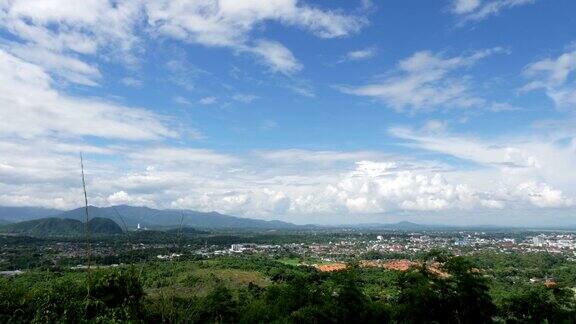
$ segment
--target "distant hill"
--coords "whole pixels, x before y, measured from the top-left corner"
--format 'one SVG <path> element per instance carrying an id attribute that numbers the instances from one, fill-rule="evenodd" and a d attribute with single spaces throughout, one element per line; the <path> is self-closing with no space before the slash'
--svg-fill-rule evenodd
<path id="1" fill-rule="evenodd" d="M 0 233 L 24 235 L 44 237 L 53 236 L 82 236 L 85 232 L 85 224 L 78 220 L 53 217 L 45 218 L 21 222 L 0 226 Z M 120 226 L 112 220 L 104 218 L 93 218 L 88 223 L 91 235 L 105 235 L 120 234 L 123 232 Z"/>
<path id="2" fill-rule="evenodd" d="M 110 207 L 99 207 L 89 206 L 89 214 L 90 218 L 100 217 L 110 219 L 123 227 L 125 222 L 129 229 L 135 229 L 139 223 L 141 227 L 154 228 L 179 227 L 183 213 L 184 217 L 182 225 L 186 227 L 209 229 L 277 229 L 298 228 L 299 226 L 290 223 L 279 221 L 266 221 L 225 215 L 215 212 L 202 212 L 187 210 L 162 210 L 143 207 L 136 207 L 124 205 Z M 54 217 L 84 221 L 86 216 L 83 208 L 66 211 L 39 208 L 23 207 L 0 207 L 0 219 L 12 223 L 49 217 Z"/>
<path id="3" fill-rule="evenodd" d="M 8 207 L 0 206 L 0 224 L 5 223 L 12 223 L 35 219 L 51 217 L 63 212 L 61 210 L 51 209 L 46 208 L 28 207 Z"/>
<path id="4" fill-rule="evenodd" d="M 90 217 L 99 217 L 111 219 L 120 224 L 124 221 L 130 229 L 134 229 L 139 223 L 142 227 L 154 228 L 163 227 L 179 227 L 181 222 L 183 226 L 195 228 L 211 229 L 274 229 L 297 228 L 298 226 L 290 223 L 279 221 L 269 221 L 252 219 L 225 215 L 215 212 L 201 212 L 185 210 L 165 210 L 153 209 L 145 207 L 122 206 L 106 207 L 101 208 L 92 206 L 88 208 Z M 85 213 L 84 208 L 80 208 L 60 213 L 57 217 L 81 220 L 85 219 Z"/>
<path id="5" fill-rule="evenodd" d="M 381 229 L 387 230 L 410 231 L 415 231 L 432 228 L 434 226 L 418 224 L 406 221 L 400 221 L 402 222 L 384 224 L 380 223 L 367 223 L 354 225 L 354 227 L 362 228 Z"/>
<path id="6" fill-rule="evenodd" d="M 89 220 L 88 225 L 91 234 L 121 234 L 123 233 L 123 229 L 114 221 L 107 218 L 103 218 L 97 217 Z"/>
<path id="7" fill-rule="evenodd" d="M 394 224 L 389 224 L 387 227 L 398 230 L 409 231 L 421 230 L 427 227 L 424 225 L 414 223 L 406 221 L 402 221 Z"/>

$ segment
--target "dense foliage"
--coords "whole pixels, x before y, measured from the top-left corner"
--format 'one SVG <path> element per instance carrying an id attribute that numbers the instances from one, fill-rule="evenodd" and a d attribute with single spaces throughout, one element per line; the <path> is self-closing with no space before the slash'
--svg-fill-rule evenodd
<path id="1" fill-rule="evenodd" d="M 258 323 L 280 322 L 316 323 L 371 322 L 420 323 L 481 323 L 498 322 L 521 323 L 574 323 L 576 319 L 576 306 L 573 291 L 560 285 L 548 288 L 541 283 L 509 285 L 507 291 L 498 290 L 494 279 L 469 258 L 432 254 L 421 259 L 421 263 L 408 271 L 388 271 L 377 268 L 363 268 L 353 265 L 346 270 L 330 273 L 319 272 L 312 268 L 289 265 L 266 258 L 226 258 L 201 261 L 151 262 L 130 266 L 91 270 L 90 293 L 88 293 L 87 271 L 33 271 L 11 278 L 0 278 L 0 322 L 106 322 L 117 321 L 177 323 L 181 322 Z"/>

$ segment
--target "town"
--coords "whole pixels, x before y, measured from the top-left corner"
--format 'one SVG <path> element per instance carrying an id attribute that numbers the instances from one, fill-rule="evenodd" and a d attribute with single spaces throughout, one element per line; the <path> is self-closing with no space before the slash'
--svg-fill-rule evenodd
<path id="1" fill-rule="evenodd" d="M 519 254 L 546 253 L 557 255 L 569 261 L 576 261 L 576 234 L 568 232 L 495 231 L 386 231 L 353 229 L 342 231 L 320 231 L 288 232 L 269 234 L 254 232 L 235 234 L 213 232 L 205 234 L 174 236 L 160 235 L 164 232 L 140 230 L 120 236 L 95 238 L 91 245 L 91 253 L 95 261 L 105 265 L 126 263 L 151 260 L 170 261 L 176 259 L 206 259 L 222 257 L 261 256 L 286 260 L 301 260 L 295 263 L 312 264 L 345 263 L 368 260 L 389 259 L 414 259 L 423 254 L 435 250 L 441 250 L 456 255 L 472 255 L 489 252 L 504 254 L 515 253 Z M 0 270 L 19 270 L 39 265 L 50 266 L 77 266 L 83 263 L 86 253 L 86 242 L 77 238 L 30 238 L 7 236 L 1 236 L 2 247 L 0 254 Z"/>

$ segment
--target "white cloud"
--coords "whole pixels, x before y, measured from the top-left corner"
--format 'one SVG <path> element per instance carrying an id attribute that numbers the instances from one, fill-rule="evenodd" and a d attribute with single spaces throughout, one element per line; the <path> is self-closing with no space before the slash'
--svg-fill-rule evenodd
<path id="1" fill-rule="evenodd" d="M 284 85 L 286 88 L 301 96 L 311 98 L 315 97 L 315 90 L 313 86 L 306 80 L 290 80 L 292 81 Z"/>
<path id="2" fill-rule="evenodd" d="M 246 50 L 262 58 L 263 64 L 269 66 L 272 71 L 290 74 L 300 71 L 302 69 L 302 65 L 298 62 L 290 50 L 278 42 L 266 40 L 258 40 L 253 47 L 247 48 Z"/>
<path id="3" fill-rule="evenodd" d="M 37 65 L 43 66 L 46 70 L 51 72 L 67 81 L 78 84 L 90 86 L 96 86 L 101 75 L 97 67 L 88 64 L 72 56 L 60 55 L 51 51 L 40 47 L 27 45 L 12 45 L 4 47 L 12 54 L 24 60 Z"/>
<path id="4" fill-rule="evenodd" d="M 390 133 L 397 138 L 408 140 L 406 145 L 455 156 L 461 159 L 469 160 L 478 163 L 487 165 L 515 163 L 518 166 L 526 166 L 534 164 L 525 159 L 525 157 L 513 154 L 513 148 L 492 143 L 485 143 L 478 139 L 460 136 L 456 136 L 447 134 L 421 134 L 408 128 L 397 127 L 390 129 Z"/>
<path id="5" fill-rule="evenodd" d="M 565 196 L 562 191 L 555 189 L 544 183 L 538 183 L 534 181 L 529 181 L 519 185 L 516 190 L 517 194 L 525 198 L 537 207 L 566 207 L 574 204 L 574 200 Z"/>
<path id="6" fill-rule="evenodd" d="M 423 128 L 426 132 L 430 132 L 435 133 L 447 131 L 446 130 L 449 124 L 445 121 L 434 119 L 433 119 L 426 121 L 426 122 Z"/>
<path id="7" fill-rule="evenodd" d="M 452 11 L 457 14 L 465 14 L 469 13 L 473 11 L 479 7 L 481 3 L 481 0 L 453 0 L 452 6 Z"/>
<path id="8" fill-rule="evenodd" d="M 370 47 L 362 49 L 348 52 L 346 55 L 346 60 L 355 61 L 360 60 L 364 60 L 369 59 L 375 57 L 377 53 L 377 49 L 374 47 Z"/>
<path id="9" fill-rule="evenodd" d="M 470 55 L 446 58 L 439 54 L 435 54 L 429 51 L 418 52 L 398 63 L 398 69 L 396 73 L 385 78 L 381 81 L 361 86 L 345 86 L 340 88 L 344 93 L 375 98 L 380 100 L 399 111 L 409 109 L 414 111 L 439 108 L 465 108 L 485 106 L 489 106 L 488 102 L 474 94 L 461 70 L 469 67 L 475 64 L 480 60 L 494 54 L 503 52 L 502 48 L 494 48 L 475 52 Z"/>
<path id="10" fill-rule="evenodd" d="M 49 71 L 61 76 L 69 81 L 86 85 L 95 85 L 99 73 L 96 66 L 81 62 L 79 56 L 95 54 L 99 51 L 108 53 L 117 58 L 127 61 L 133 60 L 130 53 L 138 41 L 132 30 L 140 17 L 139 1 L 119 1 L 121 2 L 91 0 L 75 3 L 63 0 L 36 1 L 24 0 L 4 1 L 0 6 L 0 24 L 5 30 L 21 39 L 24 44 L 12 43 L 4 43 L 4 48 L 13 54 L 41 65 Z"/>
<path id="11" fill-rule="evenodd" d="M 252 213 L 257 210 L 260 216 L 268 216 L 273 215 L 277 217 L 285 214 L 289 211 L 291 200 L 282 192 L 267 189 L 261 190 L 230 191 L 219 193 L 204 193 L 193 195 L 189 195 L 178 199 L 171 204 L 171 208 L 194 208 L 197 210 L 210 211 L 217 210 L 223 213 L 236 214 L 240 213 L 246 215 L 256 215 Z"/>
<path id="12" fill-rule="evenodd" d="M 174 102 L 181 105 L 191 105 L 192 103 L 187 99 L 181 96 L 175 96 L 173 99 Z"/>
<path id="13" fill-rule="evenodd" d="M 503 10 L 530 4 L 534 3 L 537 0 L 452 0 L 451 8 L 451 12 L 462 17 L 463 22 L 470 21 L 479 21 L 498 14 Z"/>
<path id="14" fill-rule="evenodd" d="M 250 103 L 259 98 L 258 96 L 250 94 L 236 94 L 232 96 L 232 98 L 233 100 L 244 103 Z"/>
<path id="15" fill-rule="evenodd" d="M 227 213 L 264 216 L 322 214 L 351 214 L 378 213 L 399 210 L 433 210 L 492 206 L 496 204 L 491 200 L 482 198 L 464 186 L 448 184 L 439 174 L 426 175 L 425 172 L 402 170 L 402 166 L 391 162 L 376 162 L 365 161 L 358 162 L 354 170 L 342 174 L 329 177 L 317 176 L 313 182 L 308 176 L 308 184 L 298 177 L 292 178 L 284 175 L 275 177 L 281 182 L 263 181 L 264 175 L 255 175 L 261 179 L 257 183 L 232 185 L 207 188 L 199 192 L 189 192 L 172 202 L 172 207 L 206 210 L 216 210 Z"/>
<path id="16" fill-rule="evenodd" d="M 272 120 L 265 120 L 260 123 L 260 130 L 264 131 L 268 131 L 278 127 L 278 123 L 276 121 Z"/>
<path id="17" fill-rule="evenodd" d="M 573 108 L 576 104 L 576 49 L 562 54 L 555 58 L 547 58 L 533 63 L 527 66 L 524 70 L 524 76 L 533 80 L 522 88 L 523 91 L 531 91 L 540 89 L 544 89 L 546 93 L 555 103 L 559 107 L 566 107 Z"/>
<path id="18" fill-rule="evenodd" d="M 154 206 L 154 202 L 149 200 L 142 196 L 134 197 L 124 191 L 118 191 L 110 195 L 106 198 L 106 202 L 111 205 L 121 205 L 142 206 Z"/>
<path id="19" fill-rule="evenodd" d="M 126 77 L 121 79 L 120 78 L 120 83 L 121 83 L 126 86 L 130 87 L 134 87 L 137 88 L 142 86 L 143 85 L 143 81 L 142 80 L 131 77 Z"/>
<path id="20" fill-rule="evenodd" d="M 85 152 L 86 164 L 89 168 L 87 174 L 89 178 L 89 184 L 93 184 L 92 177 L 101 177 L 111 172 L 110 166 L 105 163 L 96 163 L 89 160 L 93 158 L 116 154 L 113 149 L 89 145 L 75 140 L 66 139 L 36 138 L 22 139 L 0 136 L 0 205 L 35 206 L 41 206 L 57 208 L 69 208 L 81 205 L 82 199 L 81 182 L 79 176 L 80 163 L 78 152 Z"/>
<path id="21" fill-rule="evenodd" d="M 115 205 L 128 204 L 132 200 L 130 196 L 124 191 L 118 191 L 108 196 L 107 200 L 110 204 Z"/>
<path id="22" fill-rule="evenodd" d="M 350 151 L 346 152 L 342 151 L 320 151 L 296 149 L 288 149 L 286 150 L 262 151 L 258 152 L 258 154 L 263 159 L 276 162 L 292 164 L 299 163 L 303 163 L 326 164 L 338 162 L 354 162 L 359 160 L 374 159 L 385 157 L 382 153 L 373 151 Z"/>
<path id="23" fill-rule="evenodd" d="M 0 181 L 5 185 L 9 185 L 30 184 L 34 183 L 41 184 L 48 184 L 59 181 L 64 185 L 69 184 L 72 179 L 72 174 L 76 175 L 78 173 L 71 171 L 78 168 L 79 164 L 78 152 L 82 151 L 89 153 L 108 153 L 107 149 L 100 149 L 76 143 L 64 143 L 47 140 L 28 140 L 2 139 L 0 142 Z"/>
<path id="24" fill-rule="evenodd" d="M 256 26 L 268 21 L 276 21 L 285 25 L 298 27 L 309 31 L 320 38 L 330 38 L 346 36 L 359 30 L 365 23 L 364 19 L 357 17 L 344 15 L 327 10 L 323 10 L 304 5 L 295 0 L 276 0 L 263 2 L 254 0 L 239 1 L 231 0 L 206 0 L 191 2 L 182 0 L 170 1 L 165 0 L 159 1 L 146 1 L 145 7 L 148 17 L 148 23 L 161 34 L 195 43 L 215 47 L 226 47 L 241 52 L 251 53 L 260 57 L 266 65 L 270 66 L 272 70 L 284 73 L 293 73 L 301 69 L 301 65 L 286 47 L 275 41 L 258 39 L 254 40 L 252 34 Z"/>
<path id="25" fill-rule="evenodd" d="M 217 98 L 213 96 L 210 96 L 202 98 L 198 101 L 199 104 L 204 105 L 211 105 L 216 103 L 217 102 Z"/>
<path id="26" fill-rule="evenodd" d="M 271 21 L 305 30 L 320 38 L 332 38 L 346 36 L 356 32 L 367 23 L 364 18 L 316 8 L 295 0 L 278 0 L 268 1 L 246 0 L 242 1 L 228 0 L 135 0 L 131 1 L 91 0 L 75 3 L 64 0 L 33 1 L 29 0 L 11 0 L 0 4 L 0 24 L 7 31 L 21 40 L 22 44 L 5 43 L 7 50 L 14 54 L 22 54 L 29 58 L 36 54 L 21 50 L 21 46 L 35 49 L 51 59 L 37 62 L 54 73 L 58 74 L 72 82 L 88 85 L 97 85 L 96 65 L 79 64 L 84 55 L 102 55 L 130 63 L 137 61 L 136 55 L 143 43 L 140 38 L 143 32 L 171 37 L 210 47 L 225 47 L 240 53 L 251 53 L 274 71 L 285 73 L 294 73 L 301 69 L 301 65 L 285 46 L 273 40 L 263 40 L 254 36 L 259 26 Z"/>
<path id="27" fill-rule="evenodd" d="M 304 215 L 315 214 L 338 215 L 389 212 L 397 210 L 417 211 L 504 208 L 527 204 L 535 208 L 574 206 L 574 172 L 576 145 L 573 133 L 569 144 L 558 144 L 557 138 L 536 138 L 491 141 L 447 134 L 446 122 L 430 119 L 420 133 L 404 129 L 394 129 L 392 133 L 415 148 L 472 162 L 479 169 L 471 170 L 433 161 L 416 161 L 409 157 L 395 157 L 376 151 L 346 151 L 291 149 L 231 154 L 215 150 L 175 146 L 170 138 L 183 138 L 179 145 L 186 144 L 186 130 L 174 131 L 165 118 L 141 108 L 130 107 L 95 97 L 85 98 L 65 92 L 62 88 L 67 82 L 95 87 L 103 79 L 97 62 L 113 60 L 132 62 L 141 45 L 139 33 L 150 33 L 156 36 L 173 37 L 204 46 L 226 48 L 236 53 L 252 55 L 271 70 L 286 74 L 297 73 L 304 67 L 286 46 L 275 40 L 263 40 L 259 34 L 269 21 L 299 28 L 321 38 L 343 37 L 356 32 L 366 23 L 362 18 L 310 6 L 295 0 L 249 1 L 215 0 L 185 1 L 86 1 L 80 4 L 54 0 L 42 1 L 11 0 L 0 4 L 0 25 L 12 40 L 0 42 L 0 204 L 71 208 L 83 204 L 78 171 L 78 151 L 86 153 L 90 202 L 99 205 L 126 203 L 162 208 L 181 207 L 249 216 Z M 502 50 L 494 49 L 453 57 L 422 51 L 400 62 L 396 71 L 383 80 L 363 87 L 347 87 L 349 92 L 382 100 L 397 109 L 448 108 L 454 106 L 507 108 L 477 97 L 464 70 L 482 59 Z M 544 89 L 559 102 L 568 102 L 574 70 L 570 53 L 567 58 L 552 59 L 526 67 L 526 75 L 535 80 L 526 89 Z M 202 71 L 183 60 L 175 59 L 166 64 L 174 83 L 191 90 Z M 292 77 L 279 76 L 292 82 L 287 86 L 304 95 L 314 96 L 310 83 Z M 476 13 L 490 2 L 479 2 L 458 8 L 463 15 Z M 348 59 L 367 59 L 376 53 L 370 48 L 349 53 Z M 249 94 L 235 94 L 232 100 L 248 103 L 257 98 Z M 129 86 L 140 86 L 141 82 L 130 77 L 117 81 Z M 209 97 L 201 98 L 199 103 L 212 104 L 225 97 Z M 268 129 L 278 126 L 273 120 L 265 120 L 258 126 Z M 173 97 L 174 101 L 189 104 L 185 98 Z M 189 129 L 191 137 L 202 136 Z"/>
<path id="28" fill-rule="evenodd" d="M 221 154 L 207 149 L 177 148 L 171 147 L 161 147 L 159 148 L 147 148 L 130 151 L 127 155 L 130 159 L 138 163 L 145 163 L 152 166 L 157 165 L 169 167 L 170 166 L 178 166 L 193 165 L 197 163 L 220 165 L 225 165 L 237 162 L 236 158 L 225 154 Z"/>
<path id="29" fill-rule="evenodd" d="M 85 151 L 90 202 L 97 205 L 105 205 L 125 203 L 161 208 L 186 208 L 247 216 L 290 219 L 304 215 L 333 215 L 335 223 L 345 215 L 388 213 L 400 211 L 435 211 L 496 209 L 568 207 L 574 205 L 573 195 L 551 184 L 559 181 L 548 178 L 545 173 L 513 173 L 514 169 L 545 168 L 547 160 L 531 162 L 523 167 L 492 163 L 497 158 L 485 158 L 499 173 L 444 169 L 418 161 L 387 156 L 377 152 L 317 151 L 295 150 L 258 152 L 248 156 L 237 156 L 209 150 L 167 147 L 143 148 L 136 145 L 110 148 L 95 147 L 75 142 L 57 145 L 40 141 L 28 142 L 0 141 L 0 203 L 14 205 L 35 205 L 64 208 L 76 207 L 82 204 L 77 151 Z M 114 156 L 118 162 L 92 157 L 96 154 Z M 488 181 L 485 186 L 478 179 L 505 179 L 506 181 Z M 519 155 L 514 163 L 527 158 Z"/>
<path id="30" fill-rule="evenodd" d="M 331 38 L 345 36 L 357 31 L 366 23 L 363 19 L 358 17 L 342 15 L 331 11 L 318 9 L 303 5 L 294 0 L 276 0 L 263 2 L 255 0 L 238 1 L 230 0 L 205 0 L 192 2 L 181 0 L 174 1 L 149 1 L 146 5 L 150 23 L 165 33 L 182 36 L 203 44 L 215 46 L 227 46 L 233 44 L 237 44 L 239 40 L 245 40 L 257 25 L 267 20 L 275 20 L 284 24 L 303 28 L 322 38 Z"/>
<path id="31" fill-rule="evenodd" d="M 27 137 L 36 136 L 58 135 L 91 136 L 131 140 L 153 140 L 168 137 L 177 137 L 176 133 L 167 128 L 160 120 L 159 116 L 142 109 L 126 107 L 94 98 L 87 99 L 66 95 L 53 88 L 53 80 L 41 67 L 24 61 L 0 49 L 0 118 L 0 135 L 15 135 Z"/>
<path id="32" fill-rule="evenodd" d="M 369 214 L 374 213 L 386 213 L 400 210 L 427 211 L 457 209 L 488 208 L 501 208 L 504 203 L 481 192 L 476 191 L 465 184 L 450 184 L 440 173 L 432 173 L 422 170 L 408 170 L 401 164 L 390 162 L 360 161 L 356 163 L 356 169 L 342 175 L 337 182 L 327 185 L 325 189 L 319 193 L 301 196 L 295 199 L 292 207 L 296 212 L 305 213 Z"/>
<path id="33" fill-rule="evenodd" d="M 547 137 L 539 135 L 529 136 L 508 137 L 500 139 L 484 140 L 472 137 L 457 136 L 446 134 L 421 134 L 405 128 L 395 128 L 390 131 L 396 137 L 407 140 L 406 145 L 412 147 L 439 153 L 477 164 L 477 170 L 473 172 L 458 171 L 453 173 L 460 181 L 466 178 L 478 188 L 493 191 L 495 195 L 511 202 L 518 201 L 528 202 L 539 207 L 565 206 L 573 204 L 576 193 L 573 185 L 576 181 L 576 177 L 571 170 L 576 162 L 576 149 L 571 143 L 560 144 L 557 137 L 553 135 Z M 560 138 L 564 138 L 568 134 L 563 133 Z"/>

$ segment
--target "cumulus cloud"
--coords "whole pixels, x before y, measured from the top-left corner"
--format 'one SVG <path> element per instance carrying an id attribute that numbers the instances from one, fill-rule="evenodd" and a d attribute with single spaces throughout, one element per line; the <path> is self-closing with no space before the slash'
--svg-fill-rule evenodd
<path id="1" fill-rule="evenodd" d="M 417 52 L 411 56 L 399 62 L 396 72 L 380 81 L 360 86 L 340 86 L 342 92 L 354 95 L 374 98 L 382 101 L 398 111 L 407 110 L 417 110 L 441 108 L 465 108 L 485 106 L 489 106 L 488 102 L 475 94 L 468 83 L 466 75 L 461 71 L 475 64 L 482 59 L 495 54 L 505 52 L 500 48 L 494 48 L 475 52 L 469 55 L 462 56 L 448 57 L 428 51 Z"/>
<path id="2" fill-rule="evenodd" d="M 404 170 L 398 170 L 398 165 L 391 162 L 382 162 L 362 161 L 357 163 L 357 168 L 341 179 L 339 183 L 329 186 L 326 192 L 329 196 L 352 213 L 362 213 L 383 212 L 400 209 L 405 210 L 435 210 L 453 208 L 471 208 L 483 201 L 465 185 L 451 185 L 439 174 L 427 174 Z"/>
<path id="3" fill-rule="evenodd" d="M 498 196 L 511 202 L 518 201 L 527 202 L 535 206 L 542 207 L 563 206 L 572 205 L 574 201 L 571 197 L 576 195 L 572 185 L 576 179 L 570 171 L 576 161 L 576 149 L 570 142 L 560 144 L 556 136 L 545 137 L 541 136 L 497 139 L 488 140 L 471 137 L 442 134 L 419 133 L 406 128 L 394 128 L 390 130 L 393 135 L 406 141 L 405 145 L 415 148 L 443 154 L 475 164 L 478 169 L 474 172 L 456 172 L 461 177 L 468 177 L 478 188 L 491 189 Z M 563 132 L 560 137 L 567 136 Z"/>
<path id="4" fill-rule="evenodd" d="M 90 202 L 97 205 L 131 204 L 162 208 L 186 208 L 205 211 L 216 211 L 237 215 L 272 218 L 308 215 L 333 215 L 335 223 L 343 215 L 390 213 L 401 211 L 437 211 L 495 209 L 523 207 L 554 208 L 573 206 L 575 202 L 572 195 L 553 185 L 554 179 L 548 179 L 545 174 L 503 172 L 506 167 L 511 170 L 519 167 L 493 163 L 496 159 L 486 159 L 491 166 L 503 169 L 497 174 L 449 170 L 408 159 L 404 161 L 374 152 L 337 152 L 296 150 L 259 152 L 246 156 L 230 155 L 208 150 L 192 149 L 121 147 L 103 148 L 72 142 L 65 145 L 50 145 L 40 142 L 34 144 L 0 144 L 0 152 L 12 152 L 8 155 L 0 154 L 0 203 L 14 205 L 36 205 L 64 208 L 72 208 L 81 204 L 81 185 L 79 179 L 77 150 L 87 151 L 87 174 Z M 505 178 L 510 181 L 490 182 L 484 187 L 478 178 Z M 113 156 L 120 162 L 111 164 L 107 159 L 91 158 L 98 155 Z M 546 161 L 529 162 L 525 168 L 541 168 Z"/>
<path id="5" fill-rule="evenodd" d="M 516 190 L 515 194 L 527 200 L 534 205 L 540 207 L 565 207 L 574 205 L 574 200 L 565 196 L 561 190 L 555 189 L 544 183 L 538 183 L 534 181 L 529 181 L 519 185 Z"/>
<path id="6" fill-rule="evenodd" d="M 271 190 L 266 189 L 260 189 L 240 191 L 232 191 L 217 193 L 202 193 L 194 195 L 187 195 L 176 200 L 171 204 L 172 208 L 193 208 L 197 210 L 210 211 L 218 210 L 223 213 L 233 213 L 247 215 L 269 216 L 273 215 L 277 217 L 286 214 L 290 207 L 291 201 L 283 192 Z M 257 215 L 254 211 L 258 211 Z"/>
<path id="7" fill-rule="evenodd" d="M 118 205 L 145 206 L 155 206 L 154 201 L 150 200 L 143 196 L 134 197 L 126 192 L 122 190 L 121 191 L 115 192 L 107 197 L 106 201 L 108 204 L 113 206 Z"/>
<path id="8" fill-rule="evenodd" d="M 483 190 L 475 183 L 460 179 L 455 183 L 448 180 L 440 173 L 423 172 L 416 170 L 404 170 L 401 165 L 391 162 L 362 161 L 357 163 L 357 168 L 340 179 L 338 183 L 329 186 L 324 192 L 323 198 L 333 202 L 334 213 L 338 210 L 345 210 L 349 213 L 367 213 L 388 212 L 398 210 L 432 211 L 436 210 L 492 208 L 500 209 L 506 207 L 512 208 L 520 206 L 547 207 L 565 207 L 574 205 L 574 200 L 566 196 L 561 190 L 553 188 L 549 184 L 533 181 L 522 182 L 517 186 L 505 186 Z"/>
<path id="9" fill-rule="evenodd" d="M 189 208 L 203 210 L 217 210 L 223 212 L 245 215 L 271 216 L 289 214 L 293 215 L 312 214 L 363 214 L 378 213 L 399 210 L 441 210 L 459 208 L 488 207 L 500 206 L 498 202 L 485 198 L 465 185 L 454 185 L 449 183 L 439 174 L 428 174 L 424 171 L 404 170 L 402 165 L 390 162 L 358 161 L 353 170 L 327 178 L 319 177 L 313 182 L 307 184 L 300 182 L 300 179 L 282 176 L 282 183 L 261 182 L 259 186 L 253 184 L 249 186 L 215 186 L 203 191 L 189 192 L 172 202 L 170 206 L 176 208 Z"/>

